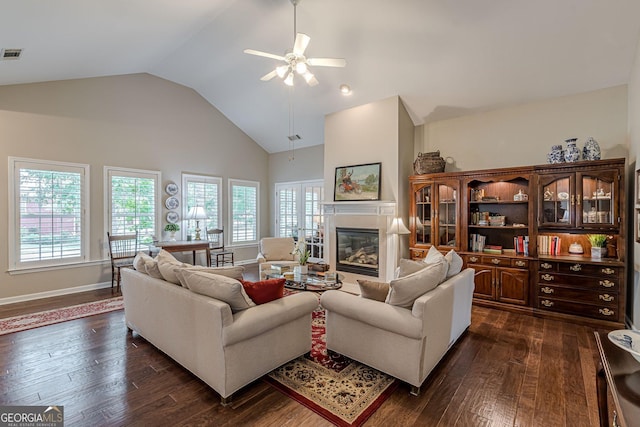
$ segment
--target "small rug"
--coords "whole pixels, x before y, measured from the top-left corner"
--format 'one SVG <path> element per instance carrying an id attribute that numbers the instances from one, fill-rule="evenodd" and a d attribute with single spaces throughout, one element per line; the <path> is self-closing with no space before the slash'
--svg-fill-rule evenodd
<path id="1" fill-rule="evenodd" d="M 109 312 L 123 309 L 124 306 L 122 297 L 115 297 L 99 301 L 91 302 L 63 308 L 55 309 L 2 319 L 0 319 L 0 335 L 3 335 L 35 328 L 76 319 Z"/>
<path id="2" fill-rule="evenodd" d="M 271 372 L 265 377 L 268 382 L 283 393 L 307 407 L 338 426 L 361 426 L 382 404 L 398 386 L 398 380 L 383 373 L 339 354 L 326 349 L 325 309 L 320 307 L 312 313 L 312 351 L 292 361 Z"/>

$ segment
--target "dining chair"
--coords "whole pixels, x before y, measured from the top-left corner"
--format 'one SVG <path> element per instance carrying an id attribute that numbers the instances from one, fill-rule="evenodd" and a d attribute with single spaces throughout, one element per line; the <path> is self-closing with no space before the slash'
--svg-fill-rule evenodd
<path id="1" fill-rule="evenodd" d="M 210 243 L 211 265 L 214 265 L 214 260 L 216 267 L 227 264 L 234 265 L 234 255 L 233 250 L 225 249 L 224 244 L 224 229 L 214 228 L 216 229 L 207 229 L 206 232 L 207 239 Z"/>
<path id="2" fill-rule="evenodd" d="M 119 289 L 121 276 L 120 272 L 121 268 L 133 268 L 133 260 L 138 251 L 138 237 L 137 233 L 121 235 L 112 235 L 108 232 L 107 232 L 111 262 L 112 276 L 112 289 L 115 283 L 116 285 L 116 289 Z"/>

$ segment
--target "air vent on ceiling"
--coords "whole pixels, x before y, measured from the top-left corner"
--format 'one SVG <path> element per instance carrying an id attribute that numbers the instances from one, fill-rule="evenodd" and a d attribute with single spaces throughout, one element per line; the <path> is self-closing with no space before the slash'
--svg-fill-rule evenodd
<path id="1" fill-rule="evenodd" d="M 22 53 L 22 49 L 3 49 L 0 51 L 1 53 L 0 58 L 3 60 L 15 60 L 19 59 Z"/>
<path id="2" fill-rule="evenodd" d="M 293 142 L 294 141 L 302 139 L 298 134 L 296 134 L 288 136 L 288 139 Z"/>

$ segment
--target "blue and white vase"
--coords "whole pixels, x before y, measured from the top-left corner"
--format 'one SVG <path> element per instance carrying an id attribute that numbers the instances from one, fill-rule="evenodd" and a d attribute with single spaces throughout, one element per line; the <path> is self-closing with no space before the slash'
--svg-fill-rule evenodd
<path id="1" fill-rule="evenodd" d="M 564 141 L 567 143 L 567 148 L 565 152 L 565 162 L 577 162 L 580 158 L 580 151 L 576 144 L 577 138 L 571 138 Z"/>
<path id="2" fill-rule="evenodd" d="M 593 137 L 589 137 L 583 148 L 583 160 L 601 160 L 601 153 L 600 148 L 598 144 Z"/>
<path id="3" fill-rule="evenodd" d="M 563 163 L 565 161 L 564 154 L 564 150 L 562 150 L 562 146 L 560 145 L 553 145 L 552 148 L 551 153 L 550 151 L 547 155 L 548 163 L 553 164 L 559 163 Z"/>

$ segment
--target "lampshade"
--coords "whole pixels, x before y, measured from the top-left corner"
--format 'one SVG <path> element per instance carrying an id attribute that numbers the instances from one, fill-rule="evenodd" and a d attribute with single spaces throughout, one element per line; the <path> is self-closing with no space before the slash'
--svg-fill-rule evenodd
<path id="1" fill-rule="evenodd" d="M 293 82 L 294 78 L 293 72 L 289 72 L 289 73 L 286 78 L 285 77 L 284 83 L 289 86 L 293 86 Z"/>
<path id="2" fill-rule="evenodd" d="M 207 219 L 207 215 L 206 211 L 204 207 L 198 206 L 193 206 L 195 207 L 191 207 L 187 215 L 187 219 L 194 220 L 198 220 Z"/>
<path id="3" fill-rule="evenodd" d="M 387 231 L 387 234 L 399 235 L 404 234 L 410 234 L 410 232 L 406 227 L 403 222 L 402 218 L 398 217 L 397 217 L 392 220 L 392 221 L 391 225 Z"/>

